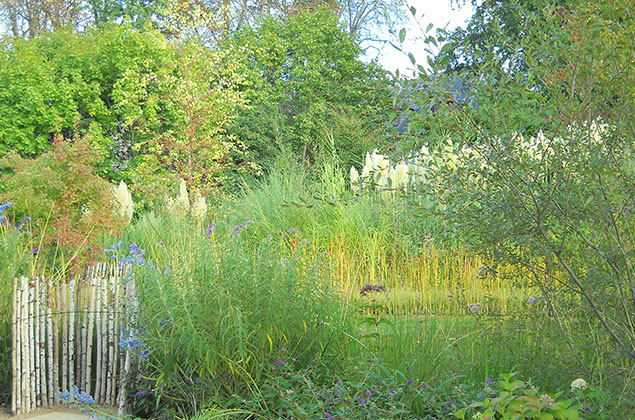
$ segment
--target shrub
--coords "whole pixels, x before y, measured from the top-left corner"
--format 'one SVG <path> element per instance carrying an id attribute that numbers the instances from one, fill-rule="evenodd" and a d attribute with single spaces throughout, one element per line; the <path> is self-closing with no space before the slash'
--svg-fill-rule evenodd
<path id="1" fill-rule="evenodd" d="M 582 408 L 573 398 L 564 400 L 560 398 L 561 392 L 553 396 L 548 394 L 540 394 L 537 390 L 521 380 L 515 379 L 515 373 L 501 375 L 499 381 L 495 384 L 488 379 L 488 384 L 492 383 L 492 387 L 485 390 L 489 394 L 482 400 L 472 404 L 471 407 L 480 410 L 476 412 L 469 418 L 486 420 L 514 418 L 531 419 L 568 419 L 572 420 L 579 419 Z M 460 419 L 466 418 L 466 408 L 456 411 L 455 416 Z"/>
<path id="2" fill-rule="evenodd" d="M 43 154 L 36 159 L 24 159 L 16 153 L 11 153 L 0 162 L 5 169 L 3 180 L 7 188 L 0 198 L 15 203 L 15 215 L 19 218 L 30 216 L 34 231 L 43 234 L 43 244 L 75 248 L 91 244 L 104 232 L 116 233 L 123 225 L 123 219 L 115 213 L 115 200 L 112 186 L 96 174 L 95 166 L 101 161 L 102 157 L 89 143 L 88 139 L 80 139 L 74 142 L 62 140 L 59 136 L 55 143 L 54 150 Z"/>

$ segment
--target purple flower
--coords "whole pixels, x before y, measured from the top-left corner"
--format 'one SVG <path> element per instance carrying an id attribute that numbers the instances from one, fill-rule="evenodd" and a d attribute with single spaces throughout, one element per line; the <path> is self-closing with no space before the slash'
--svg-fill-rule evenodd
<path id="1" fill-rule="evenodd" d="M 585 406 L 584 409 L 585 413 L 587 413 L 591 412 L 591 408 L 589 406 Z"/>
<path id="2" fill-rule="evenodd" d="M 449 402 L 450 405 L 454 405 L 455 403 L 456 402 L 452 399 L 450 399 Z"/>
<path id="3" fill-rule="evenodd" d="M 268 239 L 274 238 L 273 237 L 273 235 L 270 234 L 265 237 Z"/>
<path id="4" fill-rule="evenodd" d="M 388 393 L 394 393 L 396 392 L 396 388 L 390 388 L 389 390 L 388 388 Z"/>
<path id="5" fill-rule="evenodd" d="M 248 220 L 246 221 L 245 221 L 244 225 L 249 224 L 251 224 L 256 223 L 252 220 Z"/>
<path id="6" fill-rule="evenodd" d="M 40 249 L 39 247 L 35 247 L 31 252 L 31 255 L 33 255 L 39 251 Z"/>
<path id="7" fill-rule="evenodd" d="M 213 230 L 216 225 L 215 223 L 211 223 L 206 229 L 205 232 L 208 239 L 212 239 L 211 238 L 213 231 Z"/>
<path id="8" fill-rule="evenodd" d="M 26 216 L 19 224 L 18 223 L 17 230 L 21 230 L 25 223 L 29 221 L 31 219 L 30 216 Z"/>
<path id="9" fill-rule="evenodd" d="M 372 389 L 374 392 L 378 392 L 378 390 L 379 390 L 377 386 L 374 385 L 373 384 Z"/>
<path id="10" fill-rule="evenodd" d="M 497 398 L 498 396 L 498 394 L 496 393 L 492 393 L 494 394 L 490 394 L 490 398 Z"/>
<path id="11" fill-rule="evenodd" d="M 287 231 L 287 233 L 296 232 L 296 229 L 294 228 L 289 228 Z"/>
<path id="12" fill-rule="evenodd" d="M 366 393 L 365 394 L 367 398 L 370 398 L 372 396 L 372 392 L 370 390 L 366 390 Z"/>
<path id="13" fill-rule="evenodd" d="M 240 230 L 246 228 L 246 223 L 243 223 L 239 225 L 236 225 L 232 234 L 233 236 L 237 236 Z M 250 222 L 250 221 L 246 221 L 249 222 Z M 253 224 L 253 221 L 251 221 L 252 222 Z"/>
<path id="14" fill-rule="evenodd" d="M 413 381 L 412 379 L 408 379 L 407 382 L 407 386 L 411 386 L 413 385 Z"/>
<path id="15" fill-rule="evenodd" d="M 366 400 L 363 399 L 365 398 L 359 397 L 358 399 L 359 403 L 361 406 L 365 406 L 366 404 Z"/>
<path id="16" fill-rule="evenodd" d="M 286 365 L 286 362 L 282 360 L 277 360 L 277 362 L 275 362 L 279 365 L 284 366 Z"/>
<path id="17" fill-rule="evenodd" d="M 422 385 L 423 389 L 428 389 L 429 387 L 430 386 L 426 383 L 425 383 Z"/>
<path id="18" fill-rule="evenodd" d="M 163 242 L 161 241 L 160 240 L 157 244 L 158 246 L 163 247 L 165 246 Z"/>
<path id="19" fill-rule="evenodd" d="M 135 256 L 140 258 L 144 256 L 145 252 L 145 251 L 141 249 L 134 243 L 130 245 L 130 253 Z"/>
<path id="20" fill-rule="evenodd" d="M 314 394 L 314 396 L 318 397 L 321 396 L 320 392 L 315 391 Z"/>
<path id="21" fill-rule="evenodd" d="M 450 409 L 447 405 L 443 407 L 444 410 L 449 411 Z"/>
<path id="22" fill-rule="evenodd" d="M 342 383 L 339 379 L 336 383 L 337 386 L 342 386 Z"/>
<path id="23" fill-rule="evenodd" d="M 328 420 L 333 420 L 332 416 L 328 413 L 325 413 L 324 415 L 324 419 L 325 418 Z"/>
<path id="24" fill-rule="evenodd" d="M 335 395 L 339 397 L 343 394 L 339 391 L 337 391 Z"/>
<path id="25" fill-rule="evenodd" d="M 135 396 L 137 397 L 141 397 L 144 396 L 144 392 L 143 391 L 140 391 L 136 392 Z"/>
<path id="26" fill-rule="evenodd" d="M 493 381 L 494 380 L 490 377 L 489 376 L 486 380 L 486 384 L 489 386 L 490 385 L 492 385 Z"/>

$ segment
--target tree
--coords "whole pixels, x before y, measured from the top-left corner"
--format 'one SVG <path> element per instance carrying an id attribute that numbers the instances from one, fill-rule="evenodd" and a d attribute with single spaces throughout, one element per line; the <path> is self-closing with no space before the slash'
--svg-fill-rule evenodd
<path id="1" fill-rule="evenodd" d="M 338 23 L 337 17 L 328 8 L 320 8 L 314 12 L 305 11 L 284 21 L 271 17 L 261 20 L 255 29 L 245 28 L 231 43 L 244 47 L 251 70 L 249 78 L 251 88 L 245 93 L 252 106 L 241 114 L 232 130 L 258 157 L 261 163 L 273 155 L 276 149 L 291 149 L 307 162 L 313 161 L 322 151 L 322 139 L 332 135 L 338 152 L 347 164 L 363 155 L 368 148 L 376 147 L 390 117 L 383 100 L 387 92 L 385 73 L 374 64 L 367 65 L 356 59 L 361 52 L 358 46 Z M 348 129 L 355 118 L 359 121 L 358 132 Z M 268 109 L 264 115 L 261 109 Z"/>
<path id="2" fill-rule="evenodd" d="M 194 20 L 199 19 L 201 15 L 205 15 L 206 19 L 203 25 L 195 29 L 200 36 L 209 40 L 216 44 L 226 40 L 228 36 L 238 33 L 241 29 L 254 26 L 262 18 L 269 16 L 285 21 L 303 12 L 311 12 L 323 7 L 328 8 L 337 16 L 341 24 L 345 26 L 350 37 L 357 40 L 370 36 L 382 24 L 387 24 L 386 20 L 393 19 L 399 21 L 403 16 L 404 0 L 268 0 L 264 1 L 248 0 L 213 0 L 195 1 L 167 0 L 167 9 L 172 11 L 166 16 L 169 20 L 177 9 L 179 15 L 189 16 Z"/>
<path id="3" fill-rule="evenodd" d="M 630 372 L 635 354 L 635 320 L 634 235 L 635 147 L 632 119 L 635 109 L 633 59 L 635 21 L 629 0 L 598 4 L 590 1 L 571 2 L 564 10 L 558 3 L 534 1 L 530 6 L 518 1 L 506 5 L 510 20 L 519 23 L 510 44 L 519 47 L 505 52 L 475 48 L 467 74 L 472 75 L 478 101 L 457 106 L 444 100 L 449 94 L 443 87 L 450 75 L 433 71 L 419 74 L 432 99 L 441 105 L 437 114 L 420 116 L 428 127 L 428 147 L 433 148 L 449 136 L 457 143 L 458 167 L 447 167 L 429 175 L 436 181 L 425 187 L 426 209 L 444 218 L 446 228 L 492 260 L 517 266 L 523 279 L 539 289 L 555 325 L 561 332 L 577 363 L 574 370 L 609 378 L 620 389 L 632 389 Z M 493 37 L 497 44 L 506 45 L 507 38 L 499 23 Z M 591 364 L 592 357 L 604 357 L 611 362 L 602 366 Z M 474 47 L 468 36 L 456 47 L 462 49 Z"/>
<path id="4" fill-rule="evenodd" d="M 137 27 L 142 27 L 146 24 L 151 24 L 158 15 L 167 0 L 86 0 L 86 8 L 91 17 L 93 22 L 97 25 L 101 25 L 114 20 L 115 21 L 120 19 L 133 24 Z"/>
<path id="5" fill-rule="evenodd" d="M 68 25 L 77 26 L 88 23 L 86 11 L 82 0 L 29 0 L 25 1 L 17 0 L 0 0 L 0 14 L 12 35 L 18 37 L 32 37 L 42 32 L 60 28 Z"/>
<path id="6" fill-rule="evenodd" d="M 164 99 L 156 92 L 157 84 L 150 82 L 149 75 L 164 71 L 168 67 L 169 51 L 167 44 L 159 33 L 151 30 L 140 31 L 127 24 L 121 25 L 108 24 L 98 29 L 91 29 L 82 35 L 67 29 L 29 39 L 15 38 L 8 42 L 0 61 L 0 157 L 13 150 L 25 156 L 34 157 L 51 148 L 55 134 L 61 134 L 68 138 L 90 134 L 91 142 L 106 156 L 99 173 L 109 178 L 116 178 L 121 171 L 127 169 L 132 156 L 132 145 L 160 130 L 162 122 L 156 114 Z"/>
<path id="7" fill-rule="evenodd" d="M 36 157 L 52 148 L 55 136 L 86 137 L 105 158 L 97 162 L 99 175 L 113 181 L 126 180 L 136 194 L 143 192 L 141 205 L 160 201 L 171 186 L 181 177 L 187 180 L 188 186 L 209 194 L 223 184 L 228 168 L 237 171 L 250 168 L 248 159 L 242 158 L 242 164 L 234 166 L 228 155 L 242 156 L 240 143 L 224 132 L 243 101 L 241 91 L 243 84 L 240 74 L 241 56 L 230 50 L 219 51 L 206 48 L 196 39 L 180 37 L 169 43 L 162 34 L 148 26 L 138 30 L 133 24 L 108 23 L 80 34 L 67 29 L 27 39 L 13 38 L 0 61 L 0 157 L 13 150 L 25 157 Z"/>
<path id="8" fill-rule="evenodd" d="M 365 38 L 369 36 L 374 32 L 373 26 L 377 27 L 383 24 L 390 24 L 386 20 L 392 19 L 396 22 L 402 21 L 404 14 L 403 10 L 406 2 L 402 0 L 340 0 L 338 3 L 337 12 L 340 20 L 345 24 L 351 38 Z"/>
<path id="9" fill-rule="evenodd" d="M 442 61 L 447 61 L 444 65 L 448 71 L 459 71 L 464 69 L 479 68 L 487 61 L 489 56 L 494 55 L 512 71 L 519 71 L 525 68 L 521 47 L 526 31 L 527 20 L 530 15 L 534 18 L 550 18 L 547 13 L 559 13 L 566 9 L 569 4 L 575 3 L 575 0 L 559 0 L 552 3 L 559 8 L 545 8 L 543 0 L 525 0 L 519 1 L 487 0 L 481 1 L 471 0 L 455 0 L 458 5 L 464 5 L 470 1 L 475 11 L 465 29 L 460 27 L 451 32 L 445 34 L 447 41 L 454 44 L 456 48 L 446 49 L 436 57 Z M 526 13 L 518 13 L 518 8 L 523 8 Z"/>

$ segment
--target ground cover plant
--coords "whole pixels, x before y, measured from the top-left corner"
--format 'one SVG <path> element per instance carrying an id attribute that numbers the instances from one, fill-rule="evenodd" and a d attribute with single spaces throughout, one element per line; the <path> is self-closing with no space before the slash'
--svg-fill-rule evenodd
<path id="1" fill-rule="evenodd" d="M 18 275 L 46 275 L 56 279 L 85 271 L 94 262 L 107 262 L 127 271 L 124 281 L 138 284 L 140 305 L 118 345 L 136 354 L 128 395 L 132 417 L 167 419 L 413 419 L 476 418 L 599 419 L 630 418 L 634 410 L 633 238 L 634 144 L 633 17 L 628 2 L 518 0 L 481 2 L 468 28 L 449 33 L 421 29 L 424 42 L 436 54 L 409 79 L 359 61 L 359 28 L 340 24 L 338 18 L 353 14 L 352 2 L 338 1 L 315 7 L 300 1 L 289 8 L 271 5 L 268 10 L 236 2 L 226 9 L 213 2 L 158 1 L 151 19 L 126 3 L 127 17 L 117 12 L 119 1 L 87 6 L 95 24 L 44 31 L 27 17 L 3 43 L 0 65 L 0 236 L 0 371 L 10 371 L 11 282 Z M 97 407 L 85 390 L 74 388 L 60 392 L 59 401 L 99 418 L 116 418 L 110 407 Z M 410 108 L 405 134 L 392 130 L 394 116 Z M 0 379 L 0 405 L 10 401 L 7 375 Z M 363 2 L 376 13 L 380 4 L 390 10 L 397 2 Z M 11 16 L 9 2 L 2 2 L 0 17 Z M 396 31 L 395 43 L 405 40 L 405 31 Z"/>

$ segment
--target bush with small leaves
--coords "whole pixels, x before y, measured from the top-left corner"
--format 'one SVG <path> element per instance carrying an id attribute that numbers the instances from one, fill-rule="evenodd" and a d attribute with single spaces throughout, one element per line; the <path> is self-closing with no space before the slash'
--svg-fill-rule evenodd
<path id="1" fill-rule="evenodd" d="M 25 216 L 30 216 L 33 233 L 42 235 L 42 243 L 76 250 L 83 246 L 90 246 L 103 232 L 118 233 L 123 226 L 123 218 L 116 214 L 113 188 L 108 182 L 97 175 L 95 167 L 101 161 L 102 157 L 86 138 L 73 141 L 62 140 L 59 136 L 55 141 L 54 150 L 44 153 L 36 159 L 26 159 L 13 152 L 0 161 L 4 174 L 2 180 L 7 188 L 0 196 L 0 201 L 8 200 L 14 203 L 16 221 Z"/>
<path id="2" fill-rule="evenodd" d="M 516 378 L 515 372 L 507 374 L 501 374 L 497 382 L 488 380 L 488 391 L 485 398 L 472 404 L 470 408 L 478 410 L 468 416 L 468 409 L 461 409 L 455 412 L 455 417 L 459 419 L 467 419 L 465 418 L 488 420 L 513 418 L 532 419 L 552 419 L 575 420 L 581 418 L 582 407 L 575 398 L 561 399 L 562 392 L 553 395 L 540 393 L 538 389 Z"/>

